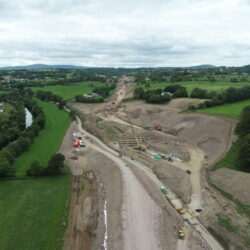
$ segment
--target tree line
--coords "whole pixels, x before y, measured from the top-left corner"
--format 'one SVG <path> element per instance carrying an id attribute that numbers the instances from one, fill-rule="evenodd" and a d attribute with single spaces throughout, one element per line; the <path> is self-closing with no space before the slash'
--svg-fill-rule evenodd
<path id="1" fill-rule="evenodd" d="M 236 132 L 239 136 L 239 138 L 237 142 L 239 146 L 238 145 L 237 152 L 237 161 L 236 163 L 240 170 L 247 172 L 250 172 L 250 106 L 246 106 L 242 111 L 239 122 L 236 127 Z"/>
<path id="2" fill-rule="evenodd" d="M 46 102 L 50 101 L 56 103 L 57 103 L 57 105 L 59 109 L 63 109 L 66 104 L 66 101 L 63 100 L 63 97 L 60 96 L 52 93 L 51 91 L 42 91 L 40 90 L 35 93 L 36 97 L 43 101 L 48 101 Z"/>
<path id="3" fill-rule="evenodd" d="M 33 118 L 33 121 L 32 125 L 25 129 L 20 131 L 16 140 L 11 142 L 0 151 L 0 177 L 13 176 L 15 172 L 15 168 L 13 164 L 16 157 L 20 156 L 23 152 L 27 151 L 30 146 L 33 142 L 34 139 L 38 134 L 45 126 L 45 116 L 43 111 L 41 107 L 39 107 L 37 103 L 31 98 L 25 98 L 25 93 L 23 96 L 19 93 L 21 95 L 18 99 L 22 99 L 22 105 L 27 107 L 32 114 Z M 8 94 L 12 97 L 12 93 Z M 3 98 L 6 100 L 6 96 Z"/>
<path id="4" fill-rule="evenodd" d="M 199 89 L 197 88 L 192 91 L 191 96 L 191 97 L 196 98 L 201 98 L 210 99 L 201 104 L 200 104 L 198 108 L 204 108 L 216 106 L 221 105 L 228 103 L 231 103 L 248 99 L 250 98 L 250 86 L 243 86 L 245 87 L 237 88 L 231 87 L 220 92 L 219 93 L 214 91 L 212 92 L 208 92 L 205 90 Z"/>
<path id="5" fill-rule="evenodd" d="M 147 90 L 145 91 L 142 87 L 134 89 L 134 98 L 138 99 L 142 99 L 149 103 L 163 103 L 167 102 L 173 98 L 182 97 L 187 97 L 188 95 L 186 88 L 180 85 L 170 85 L 172 86 L 167 86 L 163 89 L 159 89 Z"/>
<path id="6" fill-rule="evenodd" d="M 93 93 L 95 93 L 99 95 L 100 96 L 92 97 L 86 97 L 82 95 L 79 95 L 75 96 L 75 98 L 76 102 L 87 103 L 99 103 L 104 102 L 105 98 L 106 98 L 110 95 L 110 91 L 116 88 L 116 84 L 107 84 L 104 86 L 100 87 L 96 87 L 93 89 Z"/>

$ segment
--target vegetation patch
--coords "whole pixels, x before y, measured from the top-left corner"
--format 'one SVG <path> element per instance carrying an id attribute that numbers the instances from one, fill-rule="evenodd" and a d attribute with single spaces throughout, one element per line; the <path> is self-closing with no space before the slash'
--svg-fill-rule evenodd
<path id="1" fill-rule="evenodd" d="M 237 170 L 240 170 L 237 164 L 236 165 L 237 159 L 237 155 L 239 147 L 239 141 L 235 142 L 225 156 L 213 166 L 213 169 L 217 169 L 225 167 L 226 168 Z"/>
<path id="2" fill-rule="evenodd" d="M 227 216 L 222 214 L 218 214 L 215 216 L 217 216 L 219 223 L 223 226 L 230 232 L 234 233 L 238 233 L 239 227 L 240 226 L 233 225 L 230 217 Z"/>
<path id="3" fill-rule="evenodd" d="M 30 249 L 39 250 L 58 249 L 57 246 L 62 244 L 62 223 L 65 222 L 67 223 L 68 205 L 70 198 L 70 179 L 68 175 L 62 175 L 64 176 L 37 178 L 25 180 L 2 180 L 0 183 L 0 195 L 1 199 L 0 212 L 0 232 L 1 236 L 0 241 L 0 250 L 8 250 L 12 249 L 25 250 Z"/>
<path id="4" fill-rule="evenodd" d="M 71 181 L 68 170 L 60 175 L 52 177 L 29 178 L 24 176 L 33 161 L 37 161 L 41 164 L 47 165 L 50 158 L 58 149 L 70 122 L 69 115 L 64 111 L 59 109 L 53 104 L 37 100 L 38 104 L 43 109 L 46 119 L 46 126 L 34 140 L 28 151 L 16 158 L 15 164 L 17 167 L 17 177 L 3 179 L 0 183 L 0 195 L 1 199 L 0 210 L 0 250 L 16 249 L 21 250 L 34 249 L 38 250 L 57 249 L 61 249 L 63 244 L 63 237 L 67 223 L 69 210 Z"/>
<path id="5" fill-rule="evenodd" d="M 194 81 L 187 81 L 175 82 L 174 84 L 177 84 L 186 87 L 188 94 L 190 95 L 193 89 L 197 88 L 201 88 L 206 90 L 209 91 L 214 91 L 218 92 L 231 87 L 240 87 L 249 86 L 250 84 L 249 82 L 240 82 L 236 84 L 237 83 L 230 82 L 230 80 L 226 78 L 227 79 L 220 79 L 219 77 L 217 82 L 208 82 L 208 81 L 201 78 Z M 137 85 L 147 90 L 154 89 L 165 88 L 166 86 L 170 86 L 174 83 L 168 82 L 150 82 L 147 84 L 142 85 L 144 84 Z"/>
<path id="6" fill-rule="evenodd" d="M 209 108 L 202 109 L 196 110 L 196 112 L 201 113 L 205 113 L 215 115 L 223 116 L 228 118 L 237 119 L 240 117 L 241 112 L 243 109 L 245 107 L 249 105 L 250 105 L 250 100 L 245 100 L 243 101 L 236 102 L 234 103 L 226 104 Z"/>
<path id="7" fill-rule="evenodd" d="M 229 247 L 230 239 L 222 237 L 220 234 L 216 233 L 212 227 L 208 227 L 208 231 L 213 235 L 224 248 L 225 250 L 229 250 L 230 249 Z"/>
<path id="8" fill-rule="evenodd" d="M 31 89 L 35 92 L 39 90 L 46 91 L 50 91 L 55 94 L 63 97 L 64 100 L 68 100 L 72 99 L 77 95 L 87 94 L 91 94 L 92 93 L 94 88 L 96 87 L 100 87 L 105 86 L 105 83 L 97 82 L 82 82 L 78 84 L 66 85 L 59 85 L 40 87 L 32 87 Z"/>
<path id="9" fill-rule="evenodd" d="M 46 123 L 45 127 L 34 140 L 33 144 L 27 151 L 17 158 L 14 164 L 16 165 L 16 175 L 25 175 L 26 171 L 30 166 L 33 161 L 37 161 L 43 165 L 47 165 L 51 155 L 57 151 L 61 143 L 65 133 L 70 123 L 70 119 L 68 114 L 64 111 L 57 108 L 54 104 L 37 100 L 38 105 L 42 108 L 45 114 L 46 119 Z"/>

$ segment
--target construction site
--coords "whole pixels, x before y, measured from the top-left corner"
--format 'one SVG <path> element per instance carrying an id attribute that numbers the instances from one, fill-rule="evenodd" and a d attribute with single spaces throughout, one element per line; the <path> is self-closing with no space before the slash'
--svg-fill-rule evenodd
<path id="1" fill-rule="evenodd" d="M 72 107 L 78 111 L 77 120 L 71 125 L 64 138 L 60 151 L 66 158 L 66 163 L 70 166 L 73 177 L 71 206 L 68 229 L 65 235 L 65 250 L 78 249 L 161 250 L 165 250 L 236 249 L 240 245 L 244 245 L 243 231 L 250 235 L 250 228 L 245 214 L 237 212 L 237 207 L 233 202 L 225 197 L 219 189 L 232 195 L 240 201 L 250 204 L 250 199 L 248 193 L 250 186 L 249 181 L 243 186 L 241 182 L 250 176 L 243 173 L 236 174 L 234 170 L 224 169 L 211 171 L 211 166 L 224 156 L 236 138 L 233 132 L 236 124 L 233 120 L 207 115 L 184 112 L 189 105 L 198 105 L 202 100 L 196 99 L 178 98 L 165 105 L 149 104 L 138 101 L 124 102 L 124 100 L 132 97 L 134 81 L 132 77 L 121 77 L 116 91 L 107 102 L 98 104 L 89 104 L 71 103 Z M 238 228 L 240 232 L 228 231 L 219 223 L 222 218 L 230 218 L 230 222 Z M 232 180 L 237 176 L 237 182 Z"/>

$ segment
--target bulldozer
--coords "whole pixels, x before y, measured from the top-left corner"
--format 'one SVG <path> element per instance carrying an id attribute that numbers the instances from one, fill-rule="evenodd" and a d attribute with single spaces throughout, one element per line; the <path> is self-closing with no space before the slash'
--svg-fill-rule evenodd
<path id="1" fill-rule="evenodd" d="M 182 222 L 180 222 L 180 226 L 178 232 L 178 238 L 182 240 L 184 240 L 185 236 L 184 229 Z"/>

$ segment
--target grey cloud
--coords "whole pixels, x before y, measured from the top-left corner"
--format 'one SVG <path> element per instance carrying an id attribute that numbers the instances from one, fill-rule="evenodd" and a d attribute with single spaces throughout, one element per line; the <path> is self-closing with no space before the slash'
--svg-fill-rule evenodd
<path id="1" fill-rule="evenodd" d="M 78 0 L 38 0 L 8 1 L 0 0 L 0 65 L 18 65 L 28 63 L 50 63 L 75 64 L 95 66 L 186 66 L 196 63 L 209 63 L 219 65 L 229 65 L 233 64 L 240 65 L 248 63 L 250 38 L 247 25 L 250 21 L 249 15 L 250 11 L 249 1 L 245 0 L 186 0 L 182 1 L 172 0 L 141 0 L 135 1 L 105 0 L 88 0 L 84 1 Z"/>

